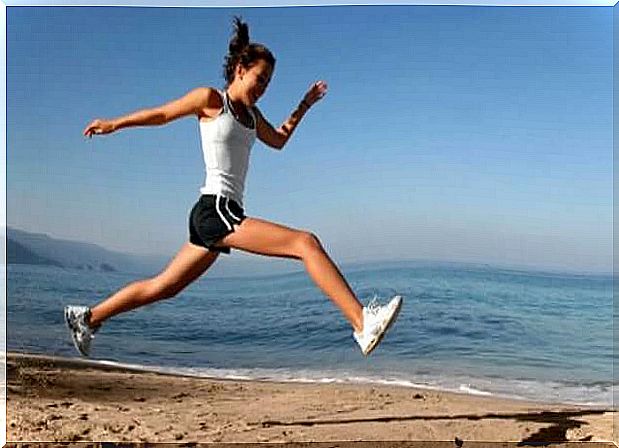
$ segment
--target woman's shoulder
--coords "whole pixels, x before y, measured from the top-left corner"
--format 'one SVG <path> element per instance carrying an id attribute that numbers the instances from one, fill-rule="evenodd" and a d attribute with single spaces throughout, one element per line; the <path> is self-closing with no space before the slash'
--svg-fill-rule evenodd
<path id="1" fill-rule="evenodd" d="M 201 102 L 208 108 L 221 108 L 223 105 L 223 92 L 213 87 L 201 86 L 193 89 L 193 93 L 201 98 Z"/>
<path id="2" fill-rule="evenodd" d="M 209 120 L 214 118 L 220 114 L 224 106 L 223 93 L 217 89 L 212 87 L 197 87 L 191 91 L 198 99 L 199 106 L 198 117 L 200 120 L 204 119 Z"/>

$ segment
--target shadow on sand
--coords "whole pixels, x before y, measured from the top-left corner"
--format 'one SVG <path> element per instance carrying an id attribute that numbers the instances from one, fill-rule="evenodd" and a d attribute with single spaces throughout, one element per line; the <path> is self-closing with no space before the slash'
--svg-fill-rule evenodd
<path id="1" fill-rule="evenodd" d="M 502 414 L 492 413 L 480 415 L 476 414 L 425 416 L 390 416 L 373 418 L 351 419 L 316 420 L 268 421 L 261 422 L 262 427 L 281 426 L 301 426 L 334 425 L 361 423 L 381 423 L 415 421 L 462 420 L 477 421 L 489 419 L 494 420 L 515 420 L 521 422 L 546 423 L 551 425 L 541 429 L 517 444 L 517 446 L 541 446 L 553 443 L 561 443 L 568 442 L 567 435 L 567 430 L 579 428 L 587 423 L 576 418 L 603 414 L 611 411 L 591 409 L 591 410 L 557 411 L 543 411 L 535 413 L 522 413 Z M 589 441 L 590 437 L 580 440 L 580 442 Z"/>

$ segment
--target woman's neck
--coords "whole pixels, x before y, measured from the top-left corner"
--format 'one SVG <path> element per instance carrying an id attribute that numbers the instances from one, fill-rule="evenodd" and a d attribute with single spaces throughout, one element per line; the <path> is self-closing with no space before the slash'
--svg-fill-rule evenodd
<path id="1" fill-rule="evenodd" d="M 248 108 L 241 100 L 237 98 L 235 100 L 235 92 L 229 87 L 226 91 L 227 100 L 232 114 L 239 122 L 248 127 L 254 127 L 253 119 L 250 114 Z"/>
<path id="2" fill-rule="evenodd" d="M 234 87 L 234 85 L 232 85 L 227 88 L 226 92 L 229 99 L 232 104 L 233 107 L 238 111 L 246 110 L 247 109 L 245 105 L 240 98 L 241 96 Z"/>

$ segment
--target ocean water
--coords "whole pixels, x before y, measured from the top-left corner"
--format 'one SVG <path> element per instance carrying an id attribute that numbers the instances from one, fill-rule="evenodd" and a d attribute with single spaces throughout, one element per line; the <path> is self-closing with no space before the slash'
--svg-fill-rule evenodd
<path id="1" fill-rule="evenodd" d="M 361 301 L 366 303 L 376 296 L 384 301 L 398 292 L 405 300 L 401 315 L 377 350 L 368 359 L 362 356 L 352 338 L 350 327 L 331 302 L 320 293 L 304 272 L 266 277 L 242 278 L 210 278 L 208 274 L 172 299 L 117 316 L 105 323 L 93 342 L 93 359 L 154 370 L 213 377 L 312 382 L 388 384 L 565 403 L 612 406 L 613 366 L 612 275 L 580 275 L 510 270 L 481 266 L 408 262 L 342 269 Z M 62 319 L 65 304 L 93 304 L 135 279 L 135 275 L 91 272 L 29 265 L 8 265 L 7 270 L 7 349 L 15 351 L 77 357 Z"/>

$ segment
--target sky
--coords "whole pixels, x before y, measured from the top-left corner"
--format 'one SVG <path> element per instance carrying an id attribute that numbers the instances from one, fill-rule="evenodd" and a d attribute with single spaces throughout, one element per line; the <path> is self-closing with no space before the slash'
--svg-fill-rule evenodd
<path id="1" fill-rule="evenodd" d="M 109 118 L 168 102 L 199 86 L 223 87 L 222 66 L 235 14 L 249 22 L 251 39 L 266 44 L 278 59 L 272 83 L 258 106 L 275 126 L 285 120 L 313 81 L 324 79 L 330 87 L 327 96 L 310 111 L 282 153 L 258 143 L 254 146 L 245 197 L 246 214 L 315 232 L 336 261 L 344 263 L 410 259 L 457 261 L 610 272 L 612 268 L 612 62 L 613 8 L 606 7 L 333 6 L 274 8 L 35 8 L 7 7 L 7 226 L 92 243 L 127 253 L 172 255 L 187 239 L 187 217 L 205 177 L 196 119 L 186 118 L 161 127 L 136 128 L 89 140 L 82 136 L 83 127 L 95 117 Z"/>

